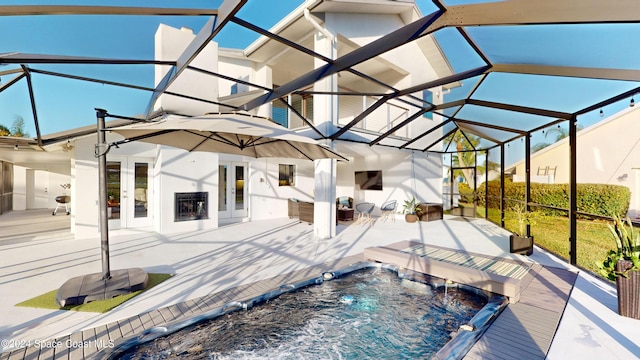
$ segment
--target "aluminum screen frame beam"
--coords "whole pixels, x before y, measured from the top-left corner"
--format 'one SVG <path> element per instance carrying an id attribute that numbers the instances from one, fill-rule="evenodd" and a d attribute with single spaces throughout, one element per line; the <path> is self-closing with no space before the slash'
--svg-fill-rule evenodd
<path id="1" fill-rule="evenodd" d="M 166 65 L 175 66 L 177 62 L 173 61 L 144 60 L 136 59 L 116 59 L 89 57 L 41 54 L 18 53 L 7 53 L 3 54 L 0 54 L 0 64 L 96 64 L 119 65 Z"/>
<path id="2" fill-rule="evenodd" d="M 399 149 L 403 149 L 408 147 L 411 144 L 426 136 L 452 122 L 454 122 L 450 119 L 446 119 L 448 120 L 444 121 L 437 125 L 431 128 L 425 132 L 415 137 L 411 140 L 400 146 Z M 456 131 L 458 130 L 457 126 L 454 130 Z"/>
<path id="3" fill-rule="evenodd" d="M 178 58 L 174 67 L 168 71 L 156 87 L 147 106 L 146 113 L 148 117 L 153 112 L 153 108 L 158 99 L 198 55 L 211 41 L 218 33 L 235 15 L 248 0 L 225 0 L 218 9 L 218 16 L 211 17 L 195 37 Z"/>
<path id="4" fill-rule="evenodd" d="M 573 116 L 571 113 L 562 112 L 544 109 L 535 108 L 501 103 L 482 100 L 468 99 L 464 101 L 466 104 L 497 109 L 529 114 L 553 118 L 560 118 L 569 119 Z"/>
<path id="5" fill-rule="evenodd" d="M 152 92 L 155 90 L 154 88 L 124 83 L 101 79 L 80 76 L 37 69 L 28 68 L 28 72 L 33 73 L 76 80 L 88 82 L 99 83 L 105 85 L 115 86 L 137 90 Z M 222 106 L 234 108 L 233 106 L 222 103 L 183 94 L 167 91 L 165 94 L 206 103 Z"/>
<path id="6" fill-rule="evenodd" d="M 424 114 L 434 109 L 434 107 L 432 106 L 428 108 L 423 108 L 412 115 L 392 128 L 369 143 L 369 147 L 375 145 L 401 128 L 407 125 L 417 119 Z"/>
<path id="7" fill-rule="evenodd" d="M 469 70 L 438 79 L 397 91 L 386 95 L 364 111 L 348 124 L 341 128 L 332 135 L 328 137 L 333 140 L 339 139 L 339 137 L 363 119 L 370 113 L 385 103 L 389 100 L 414 93 L 420 91 L 473 77 L 486 73 L 491 67 L 487 65 L 479 67 Z"/>
<path id="8" fill-rule="evenodd" d="M 291 48 L 295 49 L 315 58 L 320 59 L 328 63 L 333 63 L 333 60 L 312 50 L 302 46 L 296 43 L 255 25 L 249 22 L 234 16 L 230 20 L 230 21 L 255 32 L 281 43 Z"/>
<path id="9" fill-rule="evenodd" d="M 23 78 L 27 76 L 27 73 L 22 70 L 21 70 L 19 75 L 16 76 L 7 82 L 5 83 L 0 84 L 0 93 L 2 92 L 11 86 L 16 83 Z"/>
<path id="10" fill-rule="evenodd" d="M 70 5 L 6 5 L 0 7 L 0 16 L 24 16 L 47 15 L 136 15 L 179 16 L 218 16 L 218 9 L 200 9 L 178 8 L 138 7 L 108 6 L 92 6 Z"/>
<path id="11" fill-rule="evenodd" d="M 272 93 L 266 94 L 243 105 L 242 109 L 248 111 L 289 94 L 299 89 L 307 87 L 316 82 L 328 76 L 336 74 L 341 71 L 349 69 L 354 66 L 426 35 L 424 31 L 431 24 L 443 13 L 435 12 L 412 23 L 390 33 L 335 60 L 334 62 L 315 69 L 275 89 Z"/>
<path id="12" fill-rule="evenodd" d="M 33 84 L 32 82 L 31 75 L 28 70 L 28 69 L 25 65 L 21 65 L 22 68 L 26 75 L 27 84 L 32 112 L 37 138 L 38 146 L 42 148 L 43 144 L 42 143 L 42 139 L 39 124 L 37 110 L 33 88 Z"/>
<path id="13" fill-rule="evenodd" d="M 541 75 L 567 77 L 608 80 L 631 81 L 640 81 L 640 70 L 628 69 L 599 68 L 585 67 L 558 66 L 526 64 L 507 64 L 499 63 L 493 65 L 492 72 L 535 75 Z"/>
<path id="14" fill-rule="evenodd" d="M 531 1 L 507 0 L 505 1 L 451 6 L 447 6 L 443 16 L 434 21 L 424 32 L 432 32 L 438 29 L 446 27 L 485 26 L 514 25 L 561 24 L 614 23 L 640 23 L 640 8 L 636 0 L 616 0 L 614 7 L 610 2 L 598 0 L 543 0 Z"/>

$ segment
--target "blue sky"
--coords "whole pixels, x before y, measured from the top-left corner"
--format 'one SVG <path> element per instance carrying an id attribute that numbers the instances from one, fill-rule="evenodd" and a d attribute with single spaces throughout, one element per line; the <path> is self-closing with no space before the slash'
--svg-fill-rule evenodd
<path id="1" fill-rule="evenodd" d="M 208 19 L 201 17 L 77 16 L 21 16 L 0 18 L 0 34 L 11 34 L 1 38 L 0 53 L 15 52 L 135 59 L 153 59 L 154 34 L 160 22 L 176 27 L 186 26 L 197 32 Z M 602 66 L 614 68 L 639 68 L 640 47 L 629 47 L 629 34 L 639 33 L 639 25 L 606 24 L 580 30 L 566 25 L 527 27 L 471 27 L 468 32 L 487 54 L 492 62 L 535 63 L 568 66 Z M 151 96 L 149 92 L 34 74 L 33 79 L 41 133 L 46 134 L 95 123 L 95 107 L 105 108 L 113 114 L 132 115 L 143 113 Z M 606 98 L 601 91 L 612 96 L 638 85 L 630 82 L 560 78 L 504 74 L 491 74 L 474 97 L 480 99 L 498 96 L 505 101 L 532 107 L 551 107 L 555 110 L 571 112 Z M 153 66 L 91 65 L 31 65 L 35 69 L 41 69 L 153 87 Z M 0 94 L 0 124 L 10 126 L 15 116 L 23 116 L 30 136 L 36 136 L 25 79 Z M 276 8 L 273 1 L 249 0 L 237 16 L 268 29 L 285 15 L 301 4 L 303 0 L 278 0 Z M 452 29 L 446 29 L 435 34 L 455 71 L 464 71 L 483 64 L 479 58 L 462 40 L 459 33 Z M 230 24 L 214 39 L 223 47 L 244 48 L 259 36 L 234 24 Z M 134 6 L 216 8 L 221 1 L 204 0 L 164 1 L 138 0 Z M 468 79 L 463 87 L 446 96 L 447 102 L 468 94 L 477 79 Z M 502 115 L 482 108 L 474 114 L 471 107 L 467 113 L 501 121 Z M 595 112 L 579 118 L 580 125 L 586 127 L 601 119 Z M 435 7 L 429 0 L 416 0 L 424 14 L 434 11 Z M 608 117 L 627 105 L 622 102 L 603 109 Z M 129 0 L 110 1 L 108 5 L 132 6 Z M 41 1 L 40 4 L 74 4 L 78 1 Z M 449 5 L 478 2 L 474 0 L 446 0 Z M 548 140 L 540 133 L 533 136 L 532 144 Z M 104 1 L 84 1 L 81 5 L 105 5 Z M 29 1 L 11 1 L 12 5 L 33 3 Z M 1 76 L 4 84 L 14 76 Z M 16 66 L 0 66 L 1 72 Z"/>
<path id="2" fill-rule="evenodd" d="M 0 18 L 0 32 L 3 36 L 0 42 L 0 53 L 14 52 L 133 59 L 153 59 L 154 34 L 160 22 L 176 27 L 186 26 L 197 32 L 208 19 L 204 17 L 112 16 L 61 16 L 20 16 Z M 32 77 L 41 133 L 46 134 L 82 126 L 95 124 L 95 108 L 100 107 L 118 115 L 134 115 L 143 113 L 151 96 L 148 92 L 35 74 Z M 33 64 L 33 68 L 144 86 L 153 87 L 153 66 L 91 65 L 43 65 Z M 26 82 L 22 80 L 0 94 L 0 123 L 9 127 L 17 115 L 24 118 L 29 135 L 36 135 Z M 244 19 L 250 19 L 259 26 L 269 28 L 286 14 L 301 4 L 303 0 L 278 0 L 278 6 L 274 7 L 272 1 L 250 0 L 241 10 L 238 16 Z M 199 8 L 216 8 L 221 1 L 201 0 L 177 1 L 135 1 L 121 1 L 111 1 L 107 5 Z M 256 34 L 232 24 L 214 39 L 223 47 L 244 48 L 257 38 Z M 38 4 L 74 5 L 78 1 L 42 1 Z M 83 1 L 81 5 L 106 5 L 104 1 Z M 33 4 L 33 1 L 12 1 L 10 5 Z M 2 83 L 10 81 L 14 75 L 1 76 Z M 17 66 L 0 66 L 1 72 Z"/>

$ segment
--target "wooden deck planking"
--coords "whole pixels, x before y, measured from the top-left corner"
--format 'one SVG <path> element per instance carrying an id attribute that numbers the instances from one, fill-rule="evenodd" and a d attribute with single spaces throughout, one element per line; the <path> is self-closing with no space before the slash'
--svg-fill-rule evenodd
<path id="1" fill-rule="evenodd" d="M 81 332 L 83 341 L 89 342 L 92 344 L 97 344 L 96 337 L 96 332 L 94 328 L 89 328 L 91 329 L 82 330 Z M 83 350 L 83 352 L 86 358 L 97 352 L 95 345 Z"/>
<path id="2" fill-rule="evenodd" d="M 119 325 L 122 336 L 122 337 L 126 337 L 132 334 L 133 332 L 132 326 L 130 324 L 129 319 L 123 319 L 117 321 L 118 325 Z"/>
<path id="3" fill-rule="evenodd" d="M 186 302 L 181 302 L 176 304 L 176 307 L 180 310 L 184 317 L 191 316 L 195 313 L 190 306 L 190 303 Z"/>
<path id="4" fill-rule="evenodd" d="M 544 359 L 549 349 L 577 276 L 577 274 L 566 270 L 547 267 L 542 267 L 531 282 L 522 292 L 519 303 L 509 305 L 494 322 L 478 342 L 474 345 L 464 359 L 471 359 Z"/>
<path id="5" fill-rule="evenodd" d="M 69 360 L 78 360 L 86 358 L 85 353 L 86 348 L 90 346 L 94 346 L 94 343 L 85 343 L 83 340 L 83 336 L 82 332 L 75 332 L 70 335 L 69 338 L 72 347 L 77 347 L 79 346 L 81 350 L 77 350 L 73 348 L 69 349 Z"/>
<path id="6" fill-rule="evenodd" d="M 143 313 L 138 316 L 141 322 L 143 327 L 145 330 L 153 327 L 157 325 L 153 321 L 151 314 L 151 312 L 146 312 L 148 313 Z"/>
<path id="7" fill-rule="evenodd" d="M 520 302 L 509 306 L 467 355 L 467 359 L 536 359 L 543 358 L 547 351 L 576 277 L 564 270 L 550 269 L 542 269 L 527 285 Z M 323 272 L 345 267 L 363 260 L 363 256 L 352 256 L 343 259 L 280 275 L 251 284 L 247 284 L 181 303 L 154 310 L 112 323 L 70 335 L 75 339 L 80 335 L 82 339 L 107 344 L 109 340 L 118 340 L 138 333 L 153 326 L 159 326 L 174 320 L 184 318 L 218 308 L 231 301 L 247 300 L 277 288 L 284 284 L 290 284 L 321 275 Z M 53 349 L 35 349 L 31 347 L 22 352 L 32 359 L 54 359 Z M 76 359 L 81 353 L 75 348 L 66 353 L 62 351 L 55 355 L 70 359 Z M 165 339 L 158 339 L 166 348 L 172 345 Z M 0 360 L 8 360 L 8 353 L 1 353 Z M 96 352 L 92 349 L 83 356 L 90 356 Z M 505 347 L 511 351 L 505 352 Z"/>
<path id="8" fill-rule="evenodd" d="M 153 326 L 157 326 L 165 323 L 166 322 L 161 313 L 159 309 L 154 309 L 148 313 L 150 317 L 151 323 L 153 323 Z"/>
<path id="9" fill-rule="evenodd" d="M 12 360 L 16 359 L 16 360 L 24 358 L 26 353 L 27 348 L 22 348 L 13 351 L 9 353 L 10 352 L 7 352 L 6 357 L 2 357 L 2 359 Z"/>
<path id="10" fill-rule="evenodd" d="M 119 324 L 116 321 L 109 323 L 106 325 L 108 337 L 108 340 L 113 340 L 120 339 L 122 336 L 122 332 L 121 332 Z"/>
<path id="11" fill-rule="evenodd" d="M 37 360 L 40 354 L 40 350 L 38 347 L 34 346 L 29 346 L 31 347 L 26 348 L 26 351 L 24 355 L 24 359 L 27 360 Z"/>
<path id="12" fill-rule="evenodd" d="M 184 314 L 179 307 L 175 303 L 174 305 L 170 305 L 165 308 L 173 315 L 174 320 L 180 319 L 185 317 Z"/>
<path id="13" fill-rule="evenodd" d="M 39 354 L 39 359 L 53 359 L 54 357 L 54 348 L 50 347 L 46 348 L 41 348 Z"/>
<path id="14" fill-rule="evenodd" d="M 135 316 L 129 319 L 133 334 L 138 334 L 144 331 L 145 328 L 140 317 L 141 316 Z"/>
<path id="15" fill-rule="evenodd" d="M 66 336 L 53 340 L 57 343 L 62 345 L 60 346 L 56 346 L 55 348 L 54 355 L 54 359 L 57 360 L 62 360 L 69 359 L 69 356 L 70 350 L 66 345 L 66 344 L 70 339 L 70 335 Z M 80 347 L 80 351 L 82 351 L 81 349 Z"/>

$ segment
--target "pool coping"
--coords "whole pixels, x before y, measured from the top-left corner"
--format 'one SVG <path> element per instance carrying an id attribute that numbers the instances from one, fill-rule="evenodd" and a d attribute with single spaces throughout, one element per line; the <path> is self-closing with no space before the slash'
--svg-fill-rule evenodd
<path id="1" fill-rule="evenodd" d="M 208 295 L 159 308 L 98 326 L 75 332 L 68 335 L 35 342 L 30 342 L 28 346 L 1 352 L 0 360 L 17 358 L 39 360 L 63 358 L 72 360 L 76 359 L 99 358 L 101 351 L 115 348 L 133 337 L 144 334 L 148 336 L 155 332 L 165 332 L 160 328 L 209 312 L 213 313 L 224 306 L 231 307 L 255 297 L 271 292 L 275 293 L 288 290 L 290 284 L 312 279 L 325 272 L 345 268 L 363 261 L 364 257 L 362 253 L 319 264 L 313 265 L 302 269 L 264 279 L 254 282 L 233 287 Z"/>
<path id="2" fill-rule="evenodd" d="M 286 293 L 293 292 L 308 286 L 319 285 L 326 281 L 330 281 L 360 270 L 375 268 L 382 268 L 396 273 L 399 279 L 424 283 L 434 288 L 445 287 L 456 287 L 473 293 L 484 298 L 487 303 L 471 319 L 451 334 L 451 339 L 437 352 L 431 357 L 435 359 L 460 360 L 484 333 L 507 305 L 508 299 L 504 296 L 493 293 L 464 284 L 450 284 L 443 279 L 429 275 L 401 268 L 392 264 L 362 260 L 351 265 L 338 269 L 333 269 L 295 283 L 285 283 L 265 293 L 246 299 L 230 301 L 219 307 L 186 319 L 175 320 L 163 325 L 148 329 L 139 334 L 124 338 L 115 346 L 106 348 L 98 352 L 94 358 L 104 360 L 116 359 L 135 347 L 172 334 L 199 323 L 213 320 L 230 313 L 241 310 L 248 310 L 269 300 Z"/>
<path id="3" fill-rule="evenodd" d="M 268 278 L 259 281 L 230 288 L 205 296 L 156 309 L 106 324 L 76 332 L 71 334 L 40 342 L 48 346 L 31 345 L 26 347 L 0 353 L 0 360 L 14 358 L 35 359 L 39 360 L 64 358 L 69 359 L 109 359 L 119 357 L 120 350 L 140 340 L 147 341 L 167 335 L 191 324 L 216 317 L 238 309 L 249 308 L 268 299 L 293 290 L 296 286 L 300 287 L 320 283 L 326 278 L 338 277 L 345 273 L 366 267 L 381 266 L 379 262 L 369 261 L 362 253 Z M 462 341 L 469 337 L 473 337 L 473 342 L 464 345 L 464 349 L 473 345 L 486 329 L 480 323 L 489 318 L 492 322 L 502 310 L 502 306 L 494 305 L 489 313 L 473 319 L 469 324 L 456 332 L 458 341 Z M 408 271 L 388 263 L 386 266 L 397 272 L 399 276 L 413 280 L 429 274 Z M 461 345 L 455 345 L 450 351 L 459 352 Z M 483 292 L 489 302 L 492 295 Z M 494 303 L 502 302 L 495 299 Z"/>

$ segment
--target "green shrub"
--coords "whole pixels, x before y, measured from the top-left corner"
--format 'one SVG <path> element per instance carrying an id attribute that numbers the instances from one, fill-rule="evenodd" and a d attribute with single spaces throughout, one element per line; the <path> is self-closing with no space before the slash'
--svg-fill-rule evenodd
<path id="1" fill-rule="evenodd" d="M 467 183 L 459 183 L 458 186 L 458 192 L 460 195 L 460 202 L 465 203 L 473 203 L 473 191 Z"/>
<path id="2" fill-rule="evenodd" d="M 602 184 L 577 184 L 577 211 L 602 216 L 625 216 L 628 210 L 630 199 L 630 190 L 625 186 Z M 565 209 L 569 209 L 569 184 L 550 184 L 530 183 L 531 202 Z M 479 205 L 491 208 L 499 208 L 500 181 L 490 181 L 487 185 L 490 197 L 488 205 L 486 201 L 484 184 L 478 187 Z M 524 201 L 525 186 L 524 182 L 514 183 L 510 181 L 505 181 L 505 199 Z M 538 209 L 546 215 L 559 216 L 567 216 L 567 211 L 544 208 Z M 506 201 L 505 206 L 508 210 L 513 209 L 518 202 Z"/>

